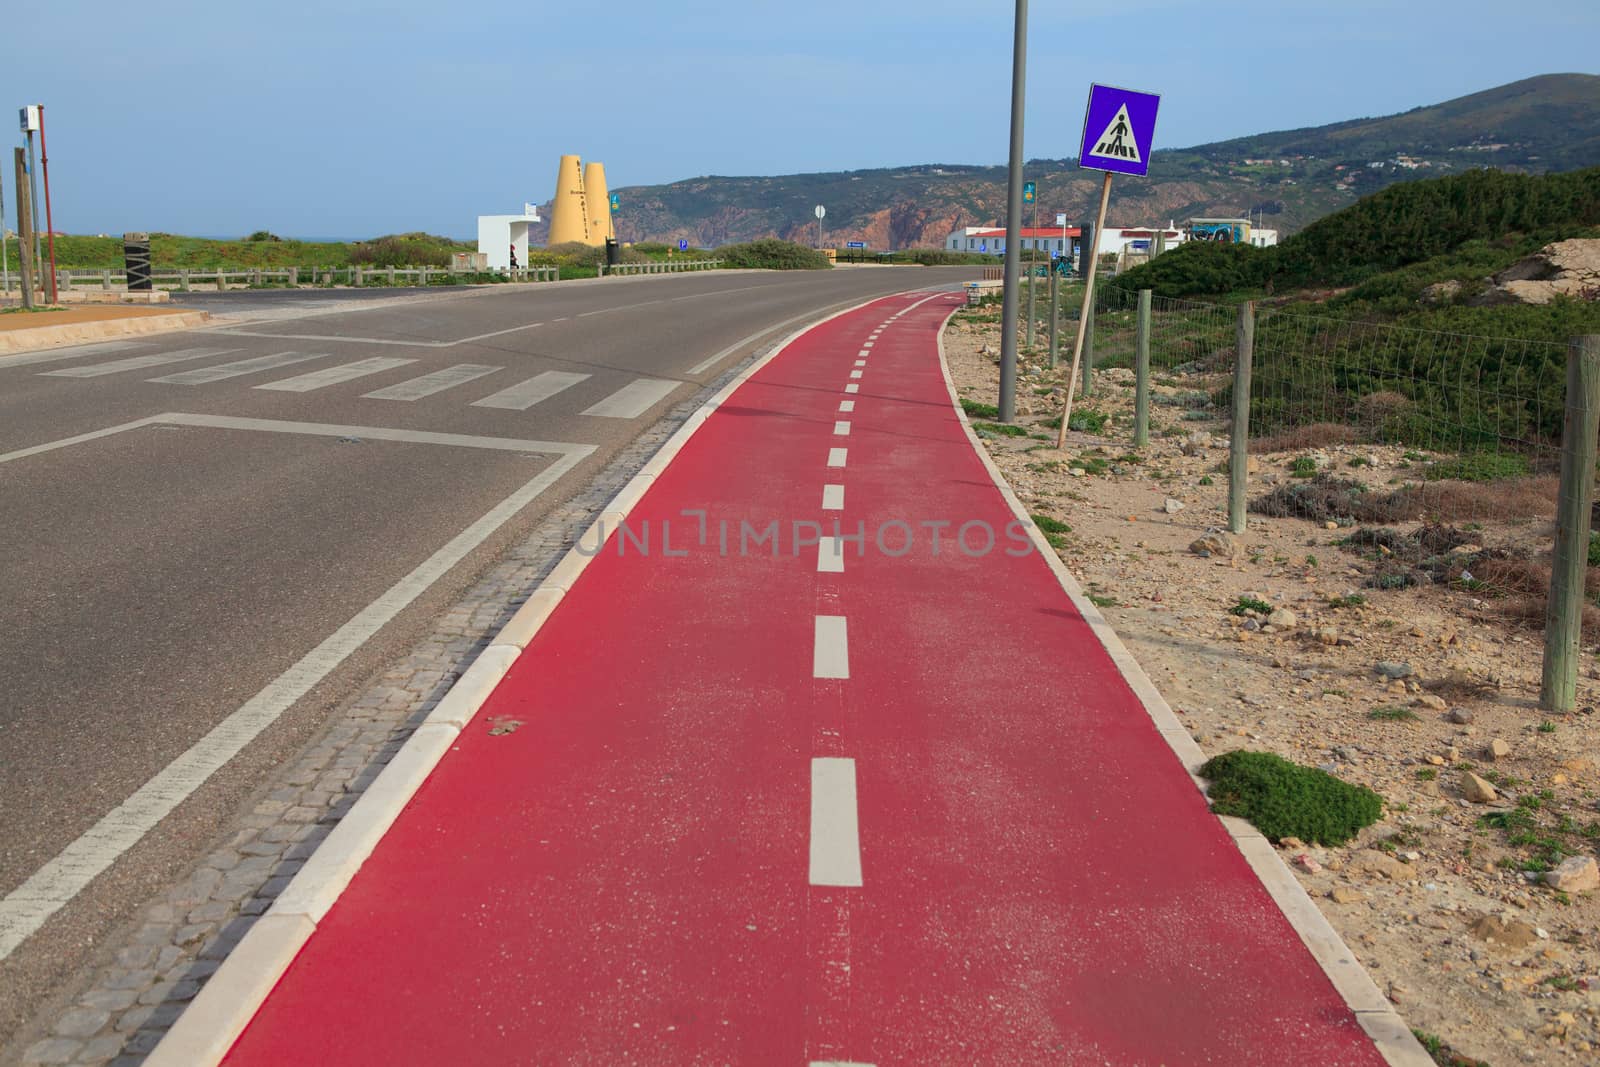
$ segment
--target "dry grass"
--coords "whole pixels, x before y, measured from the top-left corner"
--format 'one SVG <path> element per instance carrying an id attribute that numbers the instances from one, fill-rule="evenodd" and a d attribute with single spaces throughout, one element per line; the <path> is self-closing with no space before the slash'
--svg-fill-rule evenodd
<path id="1" fill-rule="evenodd" d="M 1439 522 L 1548 518 L 1554 515 L 1560 479 L 1551 475 L 1487 482 L 1442 481 L 1410 485 L 1389 494 L 1387 510 L 1411 518 L 1427 517 Z"/>
<path id="2" fill-rule="evenodd" d="M 1250 443 L 1250 452 L 1255 453 L 1272 453 L 1355 443 L 1360 439 L 1356 429 L 1348 425 L 1337 423 L 1314 423 L 1288 429 L 1253 439 Z"/>
<path id="3" fill-rule="evenodd" d="M 1443 677 L 1424 681 L 1422 686 L 1430 692 L 1448 701 L 1455 703 L 1486 696 L 1497 688 L 1494 684 L 1461 671 L 1453 671 Z"/>

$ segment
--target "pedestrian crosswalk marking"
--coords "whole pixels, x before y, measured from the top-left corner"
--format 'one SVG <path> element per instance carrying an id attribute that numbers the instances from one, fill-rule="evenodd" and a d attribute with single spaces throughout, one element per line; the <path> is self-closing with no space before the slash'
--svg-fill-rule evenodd
<path id="1" fill-rule="evenodd" d="M 324 357 L 318 354 L 307 354 L 292 352 L 283 352 L 185 371 L 148 380 L 152 382 L 183 385 L 199 385 L 260 372 Z"/>
<path id="2" fill-rule="evenodd" d="M 634 418 L 642 414 L 676 389 L 682 383 L 675 381 L 640 377 L 584 411 L 583 415 L 613 418 Z"/>
<path id="3" fill-rule="evenodd" d="M 466 363 L 451 366 L 388 387 L 364 394 L 366 398 L 382 399 L 410 402 L 458 386 L 502 369 L 497 366 Z"/>
<path id="4" fill-rule="evenodd" d="M 475 402 L 473 406 L 510 410 L 524 410 L 590 378 L 589 374 L 566 372 L 548 371 Z"/>
<path id="5" fill-rule="evenodd" d="M 361 360 L 303 374 L 290 378 L 258 385 L 257 389 L 293 392 L 307 392 L 414 363 L 415 359 L 378 357 Z"/>
<path id="6" fill-rule="evenodd" d="M 44 375 L 75 378 L 88 378 L 150 368 L 156 366 L 230 353 L 237 349 L 203 348 L 191 348 L 156 354 L 128 357 L 104 363 L 68 368 L 40 373 Z"/>

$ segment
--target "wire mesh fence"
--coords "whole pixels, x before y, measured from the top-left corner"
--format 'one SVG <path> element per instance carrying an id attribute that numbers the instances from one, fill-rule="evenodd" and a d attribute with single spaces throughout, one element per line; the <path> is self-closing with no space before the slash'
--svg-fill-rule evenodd
<path id="1" fill-rule="evenodd" d="M 1542 627 L 1549 593 L 1558 504 L 1570 344 L 1456 334 L 1267 308 L 1257 315 L 1249 364 L 1246 498 L 1251 515 L 1302 519 L 1318 525 L 1361 563 L 1367 585 L 1378 589 L 1440 582 L 1478 594 L 1490 611 Z M 1231 412 L 1239 361 L 1239 307 L 1152 297 L 1148 325 L 1148 418 L 1155 435 L 1199 442 L 1219 455 L 1233 431 Z M 1095 383 L 1084 390 L 1085 405 L 1109 407 L 1138 388 L 1133 376 L 1140 331 L 1137 292 L 1109 286 L 1097 293 L 1085 354 Z M 1584 635 L 1600 640 L 1600 568 L 1585 577 Z M 1135 436 L 1133 420 L 1125 415 L 1109 421 L 1113 434 Z M 1225 457 L 1216 469 L 1232 475 Z"/>

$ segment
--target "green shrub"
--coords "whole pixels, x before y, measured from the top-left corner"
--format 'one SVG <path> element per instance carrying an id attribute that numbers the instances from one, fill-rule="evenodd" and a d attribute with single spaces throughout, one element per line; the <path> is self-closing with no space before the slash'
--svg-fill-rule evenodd
<path id="1" fill-rule="evenodd" d="M 1270 603 L 1259 599 L 1241 595 L 1237 599 L 1236 605 L 1229 609 L 1229 613 L 1238 616 L 1243 616 L 1249 611 L 1253 611 L 1260 615 L 1270 615 L 1273 609 Z"/>
<path id="2" fill-rule="evenodd" d="M 1525 476 L 1531 471 L 1527 459 L 1519 454 L 1502 452 L 1478 452 L 1436 462 L 1424 469 L 1422 475 L 1425 481 L 1453 480 L 1481 482 L 1521 477 Z"/>
<path id="3" fill-rule="evenodd" d="M 964 398 L 959 401 L 963 411 L 971 418 L 997 419 L 999 415 L 998 407 L 993 405 Z"/>
<path id="4" fill-rule="evenodd" d="M 1591 531 L 1587 559 L 1588 566 L 1600 566 L 1600 531 Z"/>
<path id="5" fill-rule="evenodd" d="M 1028 435 L 1027 428 L 1016 424 L 982 421 L 975 421 L 971 424 L 978 435 L 991 437 L 1000 436 L 1022 437 Z"/>
<path id="6" fill-rule="evenodd" d="M 1080 432 L 1098 434 L 1102 432 L 1111 419 L 1111 415 L 1090 409 L 1080 409 L 1074 412 L 1069 423 L 1069 429 Z M 1059 416 L 1054 420 L 1055 426 L 1059 427 Z"/>
<path id="7" fill-rule="evenodd" d="M 1383 799 L 1371 790 L 1347 783 L 1322 771 L 1302 766 L 1269 753 L 1238 750 L 1213 758 L 1201 767 L 1200 774 L 1210 781 L 1212 808 L 1219 814 L 1245 818 L 1273 842 L 1289 836 L 1327 846 L 1342 845 L 1381 816 Z"/>
<path id="8" fill-rule="evenodd" d="M 1070 525 L 1047 515 L 1037 514 L 1030 514 L 1030 518 L 1041 531 L 1047 534 L 1062 534 L 1072 532 Z"/>
<path id="9" fill-rule="evenodd" d="M 722 246 L 716 250 L 716 257 L 722 259 L 726 266 L 734 268 L 785 270 L 808 269 L 827 269 L 830 265 L 822 252 L 794 243 L 775 239 L 764 239 L 746 243 Z"/>

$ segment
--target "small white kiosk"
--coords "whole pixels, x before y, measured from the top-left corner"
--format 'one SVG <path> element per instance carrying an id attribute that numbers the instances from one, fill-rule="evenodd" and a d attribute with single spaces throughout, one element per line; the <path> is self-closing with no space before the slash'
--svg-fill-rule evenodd
<path id="1" fill-rule="evenodd" d="M 529 224 L 541 222 L 536 205 L 526 204 L 521 215 L 491 215 L 478 217 L 478 251 L 487 257 L 487 266 L 491 269 L 508 269 L 511 265 L 511 256 L 514 248 L 518 268 L 527 267 L 529 245 L 528 238 Z"/>

